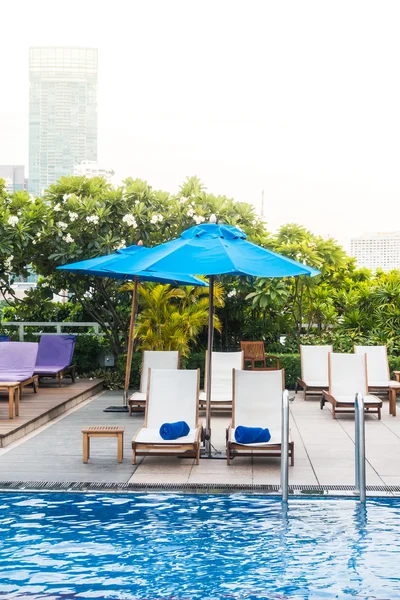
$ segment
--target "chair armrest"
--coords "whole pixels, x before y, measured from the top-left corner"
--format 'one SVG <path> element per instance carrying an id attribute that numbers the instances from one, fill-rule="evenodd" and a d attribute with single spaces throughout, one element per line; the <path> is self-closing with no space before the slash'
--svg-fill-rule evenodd
<path id="1" fill-rule="evenodd" d="M 393 371 L 394 376 L 396 381 L 400 382 L 400 371 Z"/>
<path id="2" fill-rule="evenodd" d="M 274 369 L 279 370 L 280 368 L 280 359 L 278 356 L 274 355 L 266 354 L 265 357 L 266 360 L 270 359 L 275 360 L 276 364 L 275 367 L 271 368 L 271 370 Z"/>

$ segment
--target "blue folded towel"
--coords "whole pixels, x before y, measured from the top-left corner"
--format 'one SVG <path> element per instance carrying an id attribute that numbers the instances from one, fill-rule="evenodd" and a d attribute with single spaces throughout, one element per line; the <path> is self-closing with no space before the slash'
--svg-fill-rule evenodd
<path id="1" fill-rule="evenodd" d="M 264 429 L 260 427 L 252 427 L 238 426 L 235 430 L 235 440 L 239 443 L 243 444 L 258 443 L 268 442 L 271 438 L 270 430 L 266 428 Z"/>
<path id="2" fill-rule="evenodd" d="M 174 440 L 181 437 L 188 435 L 190 431 L 188 424 L 184 421 L 178 421 L 180 422 L 168 423 L 164 423 L 160 428 L 159 432 L 161 437 L 165 440 Z"/>

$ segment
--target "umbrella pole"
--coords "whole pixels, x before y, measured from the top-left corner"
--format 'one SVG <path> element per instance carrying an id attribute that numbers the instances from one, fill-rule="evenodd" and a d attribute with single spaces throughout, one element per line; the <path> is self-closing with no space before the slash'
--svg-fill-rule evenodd
<path id="1" fill-rule="evenodd" d="M 133 335 L 134 331 L 136 310 L 137 300 L 137 295 L 138 277 L 134 277 L 134 286 L 132 294 L 132 303 L 130 323 L 129 330 L 128 342 L 127 355 L 126 370 L 124 390 L 124 406 L 127 406 L 128 403 L 129 387 L 131 368 L 133 349 Z"/>
<path id="2" fill-rule="evenodd" d="M 210 458 L 211 454 L 211 394 L 212 372 L 212 355 L 213 345 L 214 323 L 214 277 L 212 274 L 209 278 L 209 305 L 208 328 L 207 362 L 206 367 L 207 380 L 206 381 L 206 453 Z"/>

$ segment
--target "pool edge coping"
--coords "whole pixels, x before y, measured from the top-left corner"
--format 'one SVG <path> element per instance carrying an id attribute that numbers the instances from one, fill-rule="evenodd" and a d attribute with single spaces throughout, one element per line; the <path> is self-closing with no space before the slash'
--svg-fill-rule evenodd
<path id="1" fill-rule="evenodd" d="M 60 492 L 77 493 L 159 493 L 226 494 L 244 493 L 254 495 L 281 496 L 280 486 L 272 484 L 253 484 L 201 483 L 173 484 L 157 483 L 151 484 L 147 483 L 79 482 L 24 481 L 0 481 L 0 493 L 19 492 L 51 492 L 56 493 Z M 358 495 L 354 486 L 346 485 L 308 485 L 294 484 L 289 486 L 289 496 L 306 498 L 337 497 L 344 497 L 357 499 Z M 379 497 L 400 497 L 400 486 L 367 486 L 367 494 L 368 498 Z"/>

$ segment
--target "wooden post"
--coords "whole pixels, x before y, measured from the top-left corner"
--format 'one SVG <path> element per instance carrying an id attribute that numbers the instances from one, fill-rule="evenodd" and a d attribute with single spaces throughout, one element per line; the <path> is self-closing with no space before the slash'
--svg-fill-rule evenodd
<path id="1" fill-rule="evenodd" d="M 127 355 L 126 370 L 124 390 L 124 405 L 127 406 L 128 401 L 129 389 L 129 385 L 131 370 L 131 366 L 133 350 L 133 336 L 134 332 L 135 318 L 137 299 L 137 295 L 138 277 L 134 277 L 134 287 L 132 295 L 132 303 L 130 323 L 129 329 L 128 344 Z"/>

